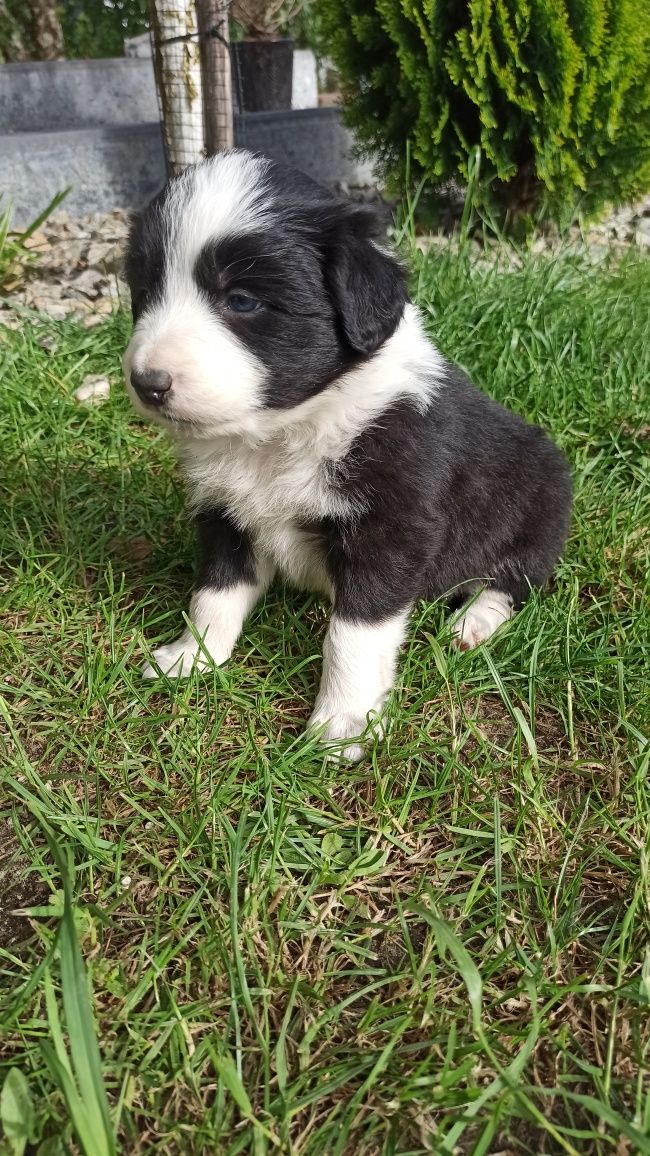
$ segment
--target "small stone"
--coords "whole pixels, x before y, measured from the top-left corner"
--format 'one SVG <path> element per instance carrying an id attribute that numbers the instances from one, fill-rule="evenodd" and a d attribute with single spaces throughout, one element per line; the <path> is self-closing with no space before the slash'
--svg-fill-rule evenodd
<path id="1" fill-rule="evenodd" d="M 112 277 L 106 283 L 103 291 L 105 296 L 115 301 L 121 301 L 127 304 L 130 300 L 129 290 L 127 283 L 118 277 Z"/>
<path id="2" fill-rule="evenodd" d="M 15 313 L 8 309 L 0 309 L 0 327 L 15 331 L 22 327 L 22 319 Z"/>
<path id="3" fill-rule="evenodd" d="M 94 311 L 96 302 L 92 299 L 80 297 L 78 298 L 71 298 L 67 299 L 68 316 L 76 318 L 82 317 Z"/>
<path id="4" fill-rule="evenodd" d="M 417 236 L 415 242 L 417 249 L 421 252 L 426 254 L 431 248 L 444 247 L 448 246 L 449 242 L 449 238 L 441 233 L 429 233 Z"/>
<path id="5" fill-rule="evenodd" d="M 42 232 L 36 231 L 21 242 L 24 248 L 36 252 L 41 252 L 49 249 L 49 242 L 47 236 Z"/>
<path id="6" fill-rule="evenodd" d="M 74 303 L 54 299 L 49 296 L 34 294 L 30 300 L 26 300 L 26 304 L 35 309 L 45 313 L 51 318 L 57 320 L 61 320 L 66 318 L 74 307 Z"/>
<path id="7" fill-rule="evenodd" d="M 85 259 L 85 253 L 87 249 L 87 242 L 75 240 L 63 240 L 57 237 L 53 242 L 47 256 L 47 266 L 54 270 L 59 269 L 69 274 L 76 268 L 82 266 Z"/>
<path id="8" fill-rule="evenodd" d="M 67 234 L 77 240 L 82 240 L 89 241 L 89 237 L 88 226 L 85 218 L 72 218 L 68 221 L 66 230 Z"/>
<path id="9" fill-rule="evenodd" d="M 113 306 L 111 300 L 105 297 L 99 297 L 94 300 L 84 299 L 78 299 L 74 301 L 74 305 L 75 311 L 86 318 L 90 316 L 99 315 L 103 320 L 113 312 Z M 97 321 L 92 324 L 98 324 Z"/>
<path id="10" fill-rule="evenodd" d="M 67 288 L 75 295 L 79 293 L 90 298 L 96 298 L 99 294 L 100 289 L 103 278 L 101 272 L 96 269 L 87 269 L 71 279 Z"/>
<path id="11" fill-rule="evenodd" d="M 55 354 L 58 349 L 58 343 L 54 337 L 50 336 L 45 336 L 37 342 L 40 348 L 51 354 Z"/>
<path id="12" fill-rule="evenodd" d="M 592 243 L 590 242 L 588 246 L 587 253 L 588 260 L 594 264 L 607 259 L 611 255 L 612 249 L 611 244 L 605 243 Z"/>
<path id="13" fill-rule="evenodd" d="M 84 379 L 82 385 L 75 390 L 73 396 L 79 403 L 89 405 L 101 404 L 110 394 L 110 383 L 106 378 L 100 375 L 87 375 Z"/>
<path id="14" fill-rule="evenodd" d="M 120 886 L 122 890 L 127 890 L 130 886 L 132 882 L 131 875 L 126 874 L 121 877 L 120 882 Z"/>
<path id="15" fill-rule="evenodd" d="M 86 259 L 90 267 L 96 269 L 100 269 L 104 272 L 108 271 L 113 272 L 118 270 L 122 261 L 122 255 L 119 246 L 110 241 L 95 241 L 90 244 L 86 255 Z"/>

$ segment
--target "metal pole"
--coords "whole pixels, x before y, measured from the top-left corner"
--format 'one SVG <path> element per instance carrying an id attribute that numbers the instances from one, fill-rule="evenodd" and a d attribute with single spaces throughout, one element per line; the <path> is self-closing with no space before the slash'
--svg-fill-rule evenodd
<path id="1" fill-rule="evenodd" d="M 196 0 L 197 22 L 201 54 L 204 129 L 206 152 L 208 156 L 233 147 L 234 143 L 231 63 L 228 13 L 230 0 Z"/>

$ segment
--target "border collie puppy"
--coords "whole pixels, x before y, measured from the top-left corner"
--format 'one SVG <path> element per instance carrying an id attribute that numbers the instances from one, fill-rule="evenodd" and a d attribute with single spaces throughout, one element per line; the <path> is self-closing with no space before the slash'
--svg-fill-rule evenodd
<path id="1" fill-rule="evenodd" d="M 395 679 L 397 656 L 415 600 L 451 595 L 462 609 L 453 627 L 454 642 L 464 650 L 485 641 L 549 577 L 567 536 L 571 503 L 568 463 L 544 433 L 480 393 L 432 344 L 407 293 L 403 270 L 379 241 L 375 211 L 337 199 L 304 175 L 247 151 L 234 150 L 205 161 L 172 180 L 132 224 L 126 264 L 135 324 L 124 362 L 128 391 L 137 410 L 169 431 L 176 444 L 199 540 L 199 567 L 187 628 L 177 641 L 156 649 L 143 674 L 186 677 L 192 669 L 228 660 L 247 615 L 278 572 L 296 586 L 326 594 L 334 606 L 324 646 L 323 674 L 310 723 L 353 760 L 362 756 L 361 735 L 380 716 Z"/>

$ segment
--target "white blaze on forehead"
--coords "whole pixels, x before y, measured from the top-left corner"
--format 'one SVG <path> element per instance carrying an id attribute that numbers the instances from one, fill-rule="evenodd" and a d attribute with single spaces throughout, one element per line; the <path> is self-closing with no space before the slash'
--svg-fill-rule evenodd
<path id="1" fill-rule="evenodd" d="M 187 170 L 173 184 L 163 210 L 170 224 L 170 234 L 167 244 L 167 259 L 173 271 L 191 274 L 199 255 L 206 245 L 222 237 L 242 235 L 268 225 L 272 218 L 266 177 L 270 163 L 267 159 L 238 150 L 216 156 Z"/>

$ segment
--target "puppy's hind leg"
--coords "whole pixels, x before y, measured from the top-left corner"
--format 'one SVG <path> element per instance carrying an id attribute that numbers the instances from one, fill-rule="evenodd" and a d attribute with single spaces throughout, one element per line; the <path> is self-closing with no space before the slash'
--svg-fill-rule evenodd
<path id="1" fill-rule="evenodd" d="M 499 589 L 495 586 L 487 586 L 472 600 L 468 601 L 465 608 L 456 619 L 452 627 L 452 643 L 460 650 L 472 649 L 491 637 L 502 624 L 513 617 L 516 612 L 514 598 L 512 594 Z"/>

